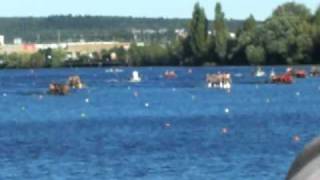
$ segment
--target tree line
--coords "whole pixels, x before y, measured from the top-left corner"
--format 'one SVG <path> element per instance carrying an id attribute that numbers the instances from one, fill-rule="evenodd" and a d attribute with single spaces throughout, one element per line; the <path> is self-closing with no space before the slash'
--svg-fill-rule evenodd
<path id="1" fill-rule="evenodd" d="M 175 36 L 167 41 L 147 41 L 143 47 L 134 41 L 128 51 L 122 47 L 109 50 L 104 50 L 87 55 L 83 55 L 79 54 L 76 59 L 71 59 L 67 57 L 67 53 L 64 49 L 52 50 L 43 50 L 31 55 L 13 53 L 0 56 L 0 60 L 3 60 L 2 67 L 46 67 L 79 66 L 114 65 L 147 66 L 165 66 L 169 65 L 174 66 L 231 65 L 275 65 L 316 64 L 320 64 L 320 7 L 313 14 L 305 5 L 291 2 L 280 5 L 275 9 L 269 17 L 264 22 L 257 22 L 252 14 L 235 30 L 231 30 L 220 3 L 216 3 L 214 20 L 209 22 L 204 9 L 199 3 L 195 4 L 191 20 L 187 21 L 186 33 L 179 36 Z M 111 56 L 114 52 L 117 56 L 116 61 L 112 61 Z M 235 35 L 230 35 L 231 31 Z"/>
<path id="2" fill-rule="evenodd" d="M 176 29 L 186 28 L 189 20 L 187 19 L 148 18 L 126 17 L 102 16 L 95 16 L 81 15 L 77 16 L 69 15 L 53 15 L 55 16 L 43 17 L 0 17 L 0 34 L 5 35 L 7 43 L 11 43 L 15 37 L 21 37 L 25 42 L 32 43 L 36 42 L 41 43 L 56 42 L 60 39 L 62 41 L 78 41 L 81 39 L 88 41 L 110 41 L 114 40 L 121 41 L 158 41 L 162 39 L 170 39 L 174 38 Z M 227 22 L 231 29 L 237 29 L 243 21 L 231 20 Z M 150 29 L 158 31 L 162 29 L 166 29 L 166 31 L 160 32 L 155 32 L 151 34 L 147 32 L 143 32 L 143 30 L 150 30 Z"/>
<path id="3" fill-rule="evenodd" d="M 208 26 L 208 21 L 203 8 L 197 3 L 194 8 L 193 17 L 189 25 L 189 33 L 187 38 L 181 40 L 183 57 L 182 64 L 201 65 L 207 63 L 211 63 L 219 65 L 246 65 L 250 64 L 259 65 L 288 64 L 307 64 L 320 62 L 320 8 L 313 14 L 305 5 L 291 2 L 282 5 L 275 9 L 270 17 L 261 23 L 257 23 L 253 15 L 246 19 L 242 27 L 237 30 L 236 37 L 231 37 L 225 20 L 225 16 L 220 3 L 216 3 L 214 21 L 212 27 Z M 208 34 L 211 29 L 212 34 Z"/>
<path id="4" fill-rule="evenodd" d="M 252 14 L 249 16 L 238 29 L 231 34 L 221 4 L 217 3 L 215 7 L 215 16 L 212 23 L 207 19 L 204 8 L 198 3 L 195 4 L 192 17 L 188 24 L 187 35 L 178 38 L 171 43 L 164 46 L 157 46 L 151 43 L 148 47 L 132 48 L 134 56 L 130 59 L 138 65 L 183 65 L 190 66 L 213 65 L 285 65 L 308 64 L 320 64 L 320 7 L 313 14 L 305 5 L 292 2 L 282 4 L 276 8 L 266 20 L 262 22 L 257 22 Z"/>

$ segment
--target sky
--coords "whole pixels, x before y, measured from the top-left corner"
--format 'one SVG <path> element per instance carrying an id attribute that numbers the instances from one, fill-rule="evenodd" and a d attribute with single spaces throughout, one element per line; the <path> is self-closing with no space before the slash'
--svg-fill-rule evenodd
<path id="1" fill-rule="evenodd" d="M 0 7 L 0 16 L 8 17 L 17 16 L 40 16 L 73 14 L 74 15 L 99 15 L 122 16 L 145 17 L 185 18 L 190 18 L 192 13 L 193 7 L 196 2 L 200 2 L 201 6 L 205 8 L 208 18 L 213 20 L 214 12 L 214 7 L 217 0 L 1 0 L 3 1 Z M 277 6 L 290 0 L 220 0 L 222 6 L 227 18 L 240 19 L 244 19 L 251 14 L 253 14 L 257 20 L 265 20 Z M 294 0 L 296 2 L 305 4 L 308 8 L 314 11 L 320 4 L 319 0 Z"/>

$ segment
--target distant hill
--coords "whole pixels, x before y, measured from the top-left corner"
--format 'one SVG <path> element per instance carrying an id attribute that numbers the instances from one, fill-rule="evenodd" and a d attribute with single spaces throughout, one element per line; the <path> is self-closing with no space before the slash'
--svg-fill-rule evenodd
<path id="1" fill-rule="evenodd" d="M 70 15 L 66 16 L 33 17 L 5 17 L 0 18 L 0 34 L 5 35 L 6 43 L 11 43 L 15 37 L 21 37 L 26 42 L 43 42 L 72 41 L 78 41 L 82 39 L 89 41 L 108 41 L 113 40 L 120 41 L 145 40 L 166 40 L 175 37 L 174 30 L 177 29 L 186 28 L 188 23 L 189 19 L 176 19 L 154 18 L 113 17 L 109 16 L 73 16 Z M 228 24 L 230 31 L 235 31 L 242 25 L 243 21 L 237 20 L 229 20 Z M 145 30 L 143 34 L 141 30 Z"/>

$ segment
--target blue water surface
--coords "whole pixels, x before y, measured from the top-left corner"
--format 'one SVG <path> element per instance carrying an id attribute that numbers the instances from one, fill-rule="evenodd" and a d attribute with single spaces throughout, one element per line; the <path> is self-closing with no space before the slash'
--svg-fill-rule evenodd
<path id="1" fill-rule="evenodd" d="M 319 111 L 320 95 L 320 78 L 297 79 L 293 85 L 274 85 L 265 83 L 265 79 L 252 78 L 253 67 L 191 68 L 193 73 L 189 73 L 190 68 L 156 67 L 149 68 L 121 68 L 116 71 L 106 68 L 19 70 L 0 70 L 0 179 L 56 179 L 87 180 L 91 179 L 126 180 L 252 180 L 267 180 L 284 179 L 291 163 L 306 143 L 319 135 L 320 115 Z M 82 90 L 74 90 L 67 96 L 51 96 L 46 93 L 49 82 L 65 82 L 69 75 L 79 74 L 88 87 Z M 205 79 L 206 73 L 231 72 L 233 76 L 232 92 L 206 88 Z M 141 73 L 143 81 L 134 85 L 128 81 L 133 70 L 137 70 Z M 166 79 L 161 76 L 167 69 L 176 71 L 179 76 L 175 79 Z M 282 72 L 285 68 L 277 67 L 276 72 Z M 300 141 L 293 141 L 294 136 L 300 137 Z"/>

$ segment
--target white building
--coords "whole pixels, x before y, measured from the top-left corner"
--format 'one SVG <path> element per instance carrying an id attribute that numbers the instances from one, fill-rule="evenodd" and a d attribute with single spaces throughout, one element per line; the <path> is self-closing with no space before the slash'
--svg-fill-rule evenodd
<path id="1" fill-rule="evenodd" d="M 236 39 L 236 33 L 230 32 L 229 35 L 231 39 Z"/>
<path id="2" fill-rule="evenodd" d="M 18 38 L 14 38 L 13 43 L 15 45 L 21 45 L 23 42 L 22 38 L 16 37 Z"/>
<path id="3" fill-rule="evenodd" d="M 5 37 L 2 35 L 0 35 L 0 46 L 6 45 L 5 44 Z"/>

